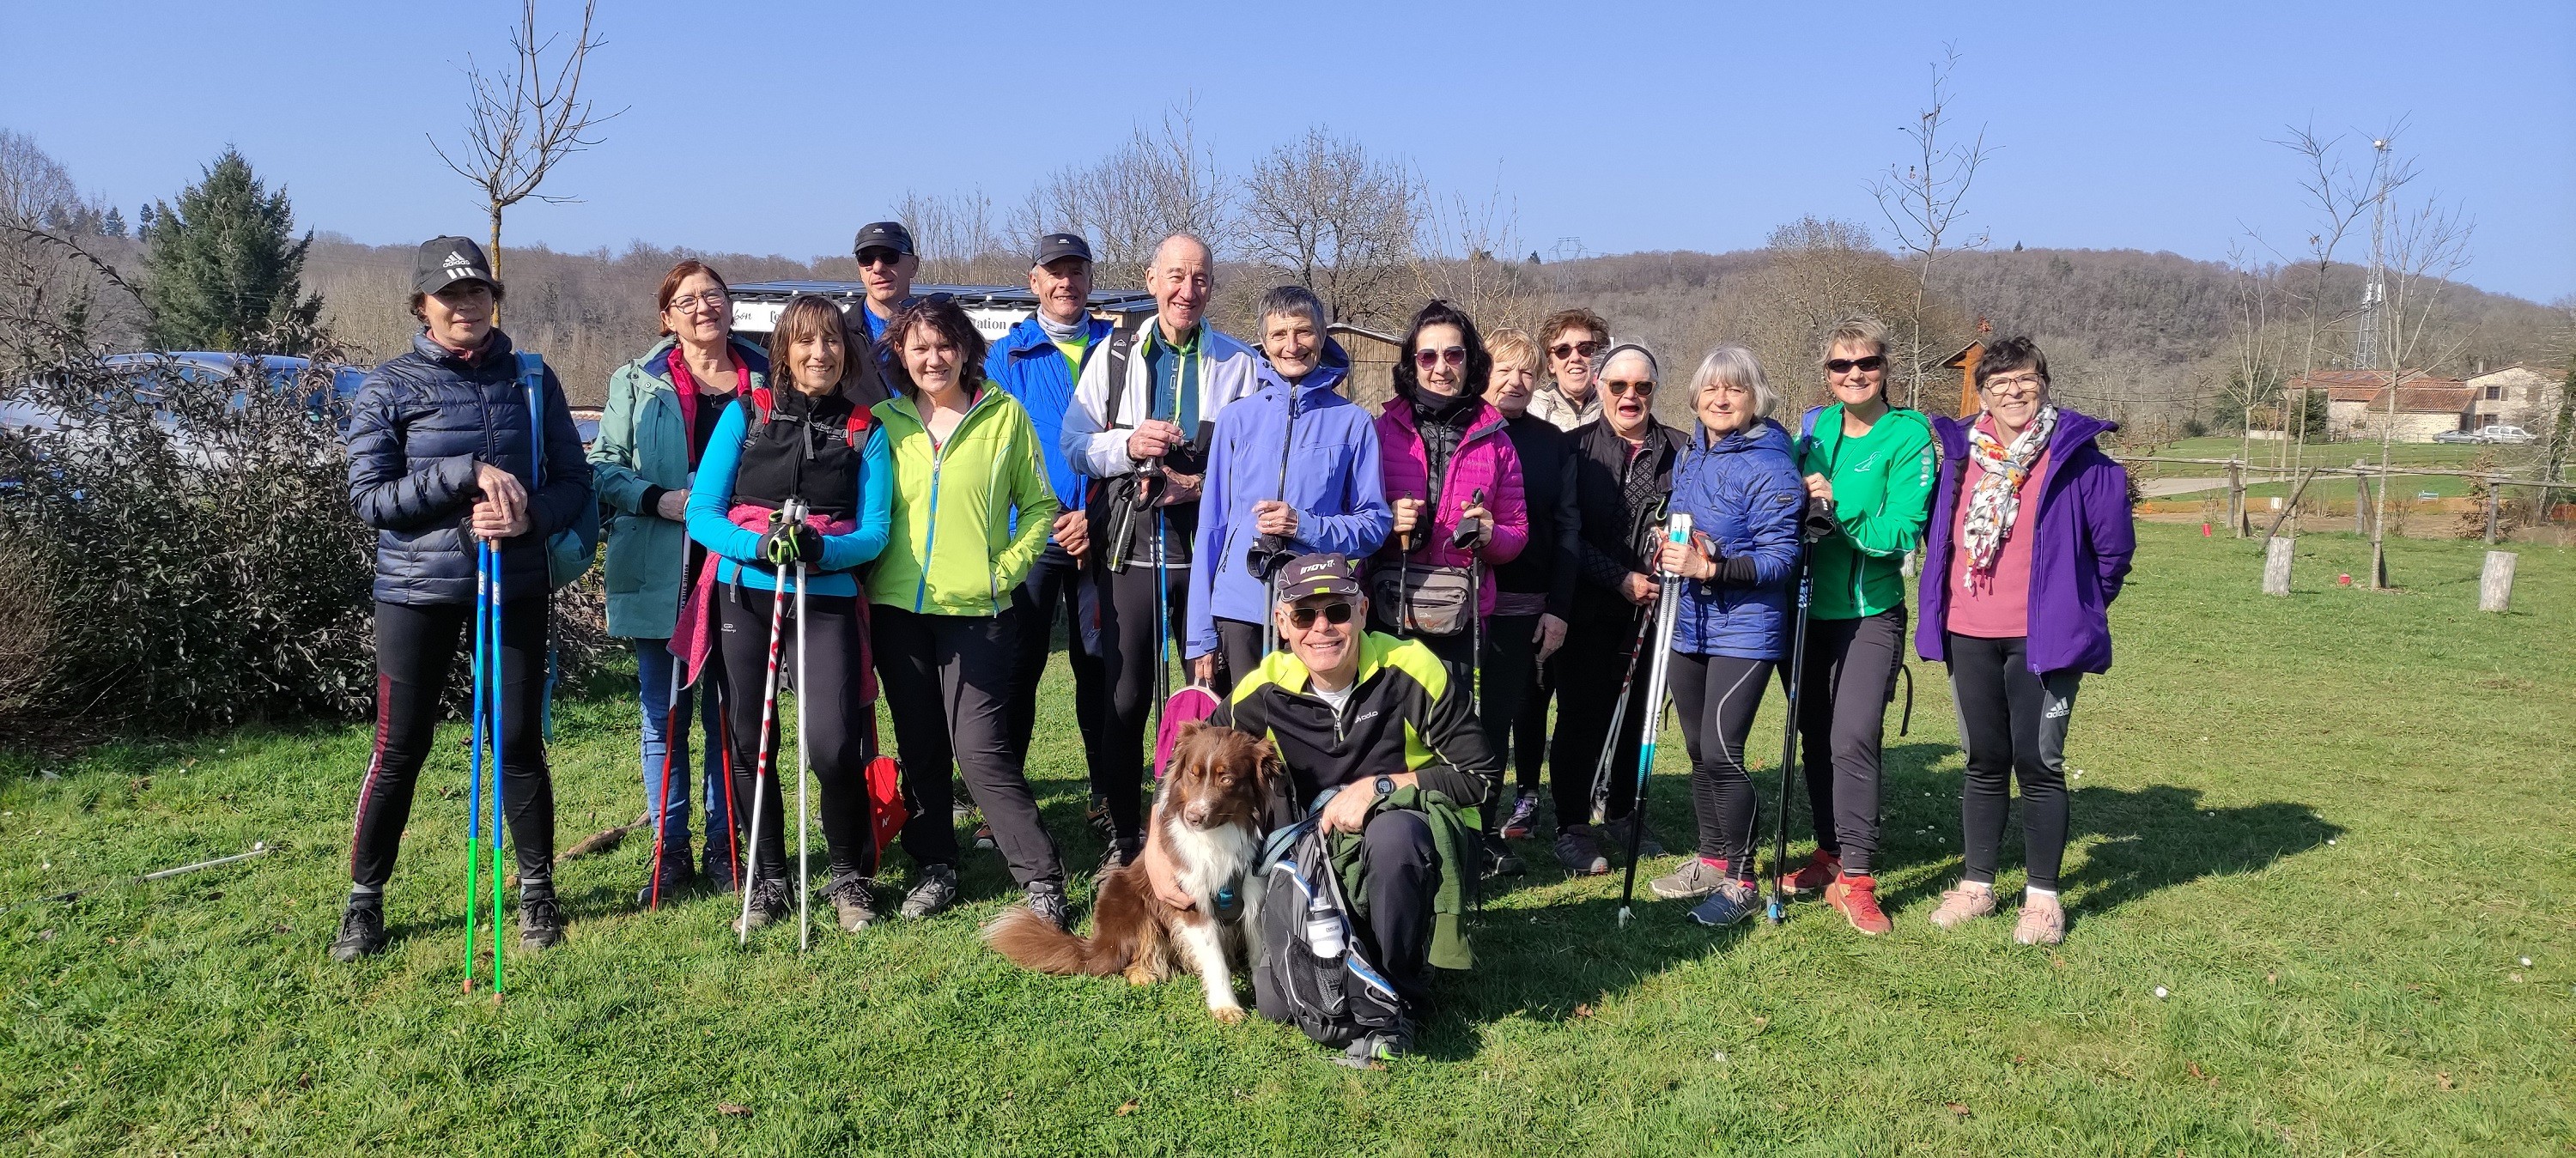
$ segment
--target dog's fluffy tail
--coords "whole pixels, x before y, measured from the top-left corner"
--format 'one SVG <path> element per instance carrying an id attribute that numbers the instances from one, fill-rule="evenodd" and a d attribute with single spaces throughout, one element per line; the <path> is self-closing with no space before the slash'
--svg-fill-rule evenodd
<path id="1" fill-rule="evenodd" d="M 1022 967 L 1045 974 L 1108 976 L 1126 969 L 1131 954 L 1128 946 L 1082 937 L 1060 930 L 1027 907 L 1013 906 L 983 929 L 983 938 L 992 948 Z"/>

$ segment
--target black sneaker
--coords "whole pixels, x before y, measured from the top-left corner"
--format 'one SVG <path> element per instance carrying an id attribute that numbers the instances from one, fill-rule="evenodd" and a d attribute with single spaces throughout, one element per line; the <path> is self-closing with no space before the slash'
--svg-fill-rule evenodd
<path id="1" fill-rule="evenodd" d="M 521 943 L 524 950 L 537 951 L 549 948 L 559 943 L 563 936 L 564 920 L 555 896 L 549 892 L 532 896 L 523 895 L 520 902 Z"/>
<path id="2" fill-rule="evenodd" d="M 1335 1059 L 1338 1064 L 1357 1069 L 1381 1069 L 1410 1055 L 1413 1049 L 1410 1026 L 1400 1022 L 1394 1029 L 1370 1032 L 1346 1047 L 1344 1055 Z"/>
<path id="3" fill-rule="evenodd" d="M 330 949 L 330 955 L 335 961 L 346 963 L 381 952 L 386 948 L 389 938 L 385 932 L 381 900 L 351 898 L 347 904 L 337 936 Z"/>
<path id="4" fill-rule="evenodd" d="M 648 879 L 637 895 L 637 906 L 649 908 L 658 903 L 671 903 L 677 900 L 690 883 L 689 861 L 685 853 L 672 857 L 667 849 L 659 874 L 652 873 L 648 866 Z M 658 883 L 652 878 L 658 875 Z"/>
<path id="5" fill-rule="evenodd" d="M 1484 840 L 1485 853 L 1481 876 L 1485 879 L 1501 877 L 1518 877 L 1525 874 L 1526 866 L 1519 856 L 1512 853 L 1502 839 L 1495 837 Z"/>
<path id="6" fill-rule="evenodd" d="M 1115 841 L 1110 843 L 1094 876 L 1103 876 L 1133 863 L 1141 857 L 1143 849 L 1143 840 Z"/>
<path id="7" fill-rule="evenodd" d="M 1060 883 L 1048 881 L 1036 881 L 1027 886 L 1025 892 L 1025 902 L 1028 908 L 1059 931 L 1070 931 L 1071 919 L 1068 903 Z"/>
<path id="8" fill-rule="evenodd" d="M 1111 817 L 1104 797 L 1096 792 L 1090 795 L 1085 815 L 1087 823 L 1104 843 L 1116 843 L 1115 825 Z"/>
<path id="9" fill-rule="evenodd" d="M 1649 828 L 1645 827 L 1641 812 L 1633 811 L 1628 816 L 1611 821 L 1602 827 L 1602 834 L 1609 847 L 1624 854 L 1628 848 L 1633 828 L 1636 841 L 1636 856 L 1640 861 L 1665 855 L 1665 850 Z"/>
<path id="10" fill-rule="evenodd" d="M 920 877 L 906 894 L 899 908 L 900 915 L 909 919 L 923 919 L 944 911 L 954 904 L 959 893 L 954 866 L 933 864 L 921 867 Z"/>
<path id="11" fill-rule="evenodd" d="M 863 930 L 878 919 L 870 884 L 866 878 L 852 874 L 835 880 L 826 888 L 824 896 L 833 906 L 838 923 L 843 931 L 854 933 Z"/>
<path id="12" fill-rule="evenodd" d="M 764 878 L 753 881 L 750 887 L 748 913 L 733 922 L 734 930 L 740 935 L 761 927 L 784 916 L 788 911 L 788 884 L 784 878 Z"/>
<path id="13" fill-rule="evenodd" d="M 702 879 L 708 888 L 720 894 L 732 894 L 738 887 L 732 855 L 720 846 L 711 845 L 706 851 L 701 866 Z"/>

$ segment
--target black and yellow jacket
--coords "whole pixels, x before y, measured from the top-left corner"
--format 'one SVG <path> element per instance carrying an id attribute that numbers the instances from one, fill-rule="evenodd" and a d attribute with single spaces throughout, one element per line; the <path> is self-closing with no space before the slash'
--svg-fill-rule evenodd
<path id="1" fill-rule="evenodd" d="M 1489 787 L 1502 768 L 1474 714 L 1469 691 L 1425 645 L 1368 630 L 1360 638 L 1361 659 L 1353 694 L 1340 713 L 1308 690 L 1309 672 L 1289 649 L 1276 651 L 1236 687 L 1213 721 L 1271 741 L 1290 773 L 1287 824 L 1303 814 L 1324 789 L 1407 772 L 1417 773 L 1420 785 L 1471 811 L 1484 801 Z"/>

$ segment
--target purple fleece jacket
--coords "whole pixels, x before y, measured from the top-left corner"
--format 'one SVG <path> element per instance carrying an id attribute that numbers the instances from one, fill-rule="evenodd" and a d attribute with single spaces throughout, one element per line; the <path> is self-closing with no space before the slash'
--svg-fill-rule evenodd
<path id="1" fill-rule="evenodd" d="M 2120 591 L 2136 547 L 2124 468 L 2095 445 L 2096 436 L 2118 428 L 2117 424 L 2060 407 L 2049 451 L 2051 460 L 2035 510 L 2026 504 L 2017 517 L 2014 534 L 2034 533 L 2028 604 L 2027 663 L 2034 675 L 2071 668 L 2094 674 L 2108 671 L 2113 656 L 2106 610 Z M 1931 422 L 1942 449 L 1942 468 L 1927 533 L 1925 562 L 1918 579 L 1920 615 L 1916 635 L 1917 653 L 1926 660 L 1945 661 L 1953 533 L 1969 450 L 1969 420 L 1934 417 Z"/>

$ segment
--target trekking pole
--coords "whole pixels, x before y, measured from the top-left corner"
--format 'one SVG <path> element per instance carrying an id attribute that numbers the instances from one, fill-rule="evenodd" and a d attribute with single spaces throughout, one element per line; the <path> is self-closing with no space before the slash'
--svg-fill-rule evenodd
<path id="1" fill-rule="evenodd" d="M 470 687 L 470 723 L 468 859 L 467 918 L 465 933 L 465 972 L 462 991 L 471 994 L 476 961 L 474 942 L 479 921 L 478 902 L 480 888 L 479 867 L 482 830 L 481 808 L 486 715 L 485 682 L 488 620 L 484 612 L 492 576 L 492 550 L 488 541 L 477 541 L 477 587 L 474 600 L 474 627 Z"/>
<path id="2" fill-rule="evenodd" d="M 1655 621 L 1655 650 L 1651 658 L 1646 689 L 1647 705 L 1626 849 L 1626 863 L 1618 922 L 1623 927 L 1632 916 L 1631 905 L 1644 826 L 1647 780 L 1655 759 L 1673 639 L 1677 622 L 1682 577 L 1658 567 L 1659 597 Z M 1667 542 L 1689 544 L 1692 517 L 1685 512 L 1673 512 L 1668 519 Z"/>
<path id="3" fill-rule="evenodd" d="M 1164 509 L 1158 506 L 1155 513 L 1156 537 L 1154 594 L 1155 598 L 1156 664 L 1156 696 L 1152 708 L 1153 727 L 1149 735 L 1158 737 L 1165 703 L 1170 698 L 1168 571 L 1168 527 Z"/>
<path id="4" fill-rule="evenodd" d="M 665 710 L 665 750 L 659 787 L 654 806 L 655 839 L 650 880 L 648 884 L 648 911 L 658 910 L 659 890 L 663 878 L 666 853 L 666 837 L 673 766 L 673 746 L 679 742 L 679 724 L 682 717 L 680 697 L 684 659 L 672 654 Z M 689 541 L 684 531 L 681 540 L 680 578 L 684 605 L 688 575 Z M 676 618 L 673 639 L 678 637 Z"/>
<path id="5" fill-rule="evenodd" d="M 1622 668 L 1622 680 L 1610 719 L 1607 739 L 1596 763 L 1591 792 L 1590 824 L 1598 826 L 1606 822 L 1612 770 L 1621 737 L 1622 721 L 1631 692 L 1638 659 L 1655 622 L 1653 616 L 1641 610 L 1638 615 L 1636 634 Z"/>
<path id="6" fill-rule="evenodd" d="M 799 816 L 797 870 L 798 882 L 799 948 L 801 953 L 810 947 L 810 868 L 807 862 L 810 819 L 806 782 L 810 771 L 810 747 L 808 743 L 807 716 L 809 689 L 806 660 L 809 644 L 807 629 L 807 564 L 800 558 L 795 571 L 796 594 L 795 598 L 798 648 L 795 673 L 797 740 L 799 760 L 799 778 L 797 801 Z M 799 524 L 804 521 L 805 509 L 800 501 L 790 500 L 789 506 Z"/>
<path id="7" fill-rule="evenodd" d="M 1799 716 L 1803 684 L 1804 644 L 1811 598 L 1812 576 L 1807 557 L 1802 553 L 1797 581 L 1795 614 L 1790 642 L 1790 650 L 1779 802 L 1775 822 L 1775 834 L 1771 886 L 1766 911 L 1768 923 L 1781 924 L 1785 915 L 1782 881 L 1786 874 L 1786 825 L 1793 770 L 1798 758 Z"/>
<path id="8" fill-rule="evenodd" d="M 488 716 L 487 729 L 492 749 L 489 804 L 486 817 L 490 833 L 490 860 L 492 941 L 492 986 L 496 1002 L 504 989 L 505 939 L 503 928 L 504 882 L 502 871 L 506 757 L 503 607 L 505 568 L 501 546 L 490 546 L 491 564 L 490 597 L 485 609 L 488 616 Z"/>
<path id="9" fill-rule="evenodd" d="M 760 822 L 762 818 L 765 795 L 762 788 L 770 773 L 773 728 L 779 683 L 779 662 L 783 616 L 786 604 L 786 563 L 776 564 L 772 600 L 772 610 L 764 680 L 763 703 L 753 785 L 754 806 L 749 834 L 749 856 L 756 862 Z M 756 865 L 744 869 L 741 918 L 737 925 L 738 945 L 747 945 L 753 882 L 749 879 L 756 871 Z"/>

